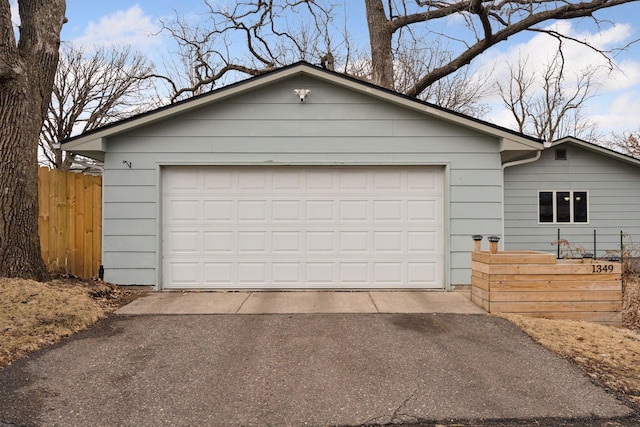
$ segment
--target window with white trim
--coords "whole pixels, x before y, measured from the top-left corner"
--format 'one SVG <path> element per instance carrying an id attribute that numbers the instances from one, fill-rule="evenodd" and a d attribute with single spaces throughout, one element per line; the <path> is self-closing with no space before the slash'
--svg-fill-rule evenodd
<path id="1" fill-rule="evenodd" d="M 588 223 L 588 193 L 585 191 L 539 191 L 539 223 Z"/>

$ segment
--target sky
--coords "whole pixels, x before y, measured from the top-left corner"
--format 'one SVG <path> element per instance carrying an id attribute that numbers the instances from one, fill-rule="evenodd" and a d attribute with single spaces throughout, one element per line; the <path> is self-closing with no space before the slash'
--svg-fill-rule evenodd
<path id="1" fill-rule="evenodd" d="M 188 15 L 196 19 L 205 11 L 203 0 L 139 0 L 135 1 L 117 0 L 102 1 L 90 0 L 67 0 L 67 14 L 68 22 L 63 28 L 62 39 L 78 45 L 130 45 L 148 55 L 157 64 L 162 62 L 161 55 L 167 55 L 166 34 L 159 34 L 161 20 L 171 19 L 175 14 Z M 603 132 L 617 132 L 634 131 L 640 129 L 640 42 L 632 45 L 625 51 L 617 53 L 614 59 L 617 69 L 612 72 L 602 71 L 596 76 L 597 95 L 590 100 L 585 111 L 591 119 L 596 121 Z M 566 33 L 581 39 L 587 39 L 595 45 L 606 50 L 624 46 L 640 37 L 640 1 L 597 13 L 596 17 L 610 21 L 598 33 L 589 20 L 569 21 L 554 23 Z M 514 63 L 521 57 L 526 57 L 529 65 L 535 67 L 547 62 L 555 46 L 546 35 L 534 33 L 527 33 L 512 37 L 507 43 L 494 46 L 471 64 L 483 73 L 499 80 L 506 78 L 506 63 Z M 566 67 L 569 75 L 587 66 L 604 65 L 603 59 L 595 52 L 575 44 L 569 44 L 565 51 Z M 348 7 L 350 36 L 363 45 L 367 44 L 366 22 L 363 17 L 363 0 L 343 0 Z M 490 91 L 485 101 L 492 110 L 482 118 L 507 127 L 513 127 L 514 123 L 510 115 L 502 106 L 497 94 Z M 14 7 L 16 0 L 10 0 Z"/>

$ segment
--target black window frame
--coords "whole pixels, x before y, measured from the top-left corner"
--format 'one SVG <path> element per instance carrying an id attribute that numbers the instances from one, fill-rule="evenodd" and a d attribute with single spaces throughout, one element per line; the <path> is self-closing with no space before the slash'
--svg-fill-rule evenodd
<path id="1" fill-rule="evenodd" d="M 588 224 L 590 219 L 589 204 L 589 192 L 585 190 L 540 190 L 538 193 L 538 224 L 559 224 L 563 225 L 578 224 Z"/>

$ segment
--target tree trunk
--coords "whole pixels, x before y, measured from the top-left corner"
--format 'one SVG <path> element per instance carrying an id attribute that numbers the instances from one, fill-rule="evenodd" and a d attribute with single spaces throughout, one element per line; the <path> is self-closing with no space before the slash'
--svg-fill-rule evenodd
<path id="1" fill-rule="evenodd" d="M 373 83 L 393 90 L 394 84 L 392 44 L 393 32 L 387 19 L 383 5 L 382 0 L 365 0 L 367 18 L 370 37 L 371 55 L 372 77 Z"/>
<path id="2" fill-rule="evenodd" d="M 57 63 L 61 29 L 63 24 L 66 5 L 64 0 L 19 0 L 20 23 L 20 41 L 16 44 L 10 20 L 6 14 L 9 9 L 8 0 L 0 0 L 0 33 L 4 37 L 0 46 L 0 277 L 18 277 L 42 281 L 49 275 L 41 256 L 38 228 L 38 167 L 37 156 L 38 140 L 49 102 Z"/>

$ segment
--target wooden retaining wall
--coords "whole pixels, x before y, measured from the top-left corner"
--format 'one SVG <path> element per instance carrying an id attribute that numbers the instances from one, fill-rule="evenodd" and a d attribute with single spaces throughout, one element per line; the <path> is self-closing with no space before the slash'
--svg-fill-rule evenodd
<path id="1" fill-rule="evenodd" d="M 530 251 L 519 251 L 495 252 L 473 251 L 472 256 L 472 301 L 491 313 L 510 313 L 555 319 L 583 320 L 609 324 L 620 324 L 622 304 L 622 280 L 620 263 L 588 259 L 578 260 L 557 260 L 554 254 Z"/>
<path id="2" fill-rule="evenodd" d="M 86 175 L 41 167 L 39 171 L 39 229 L 42 257 L 50 272 L 70 274 L 85 278 L 97 275 L 101 264 L 102 242 L 102 178 L 98 176 Z"/>

